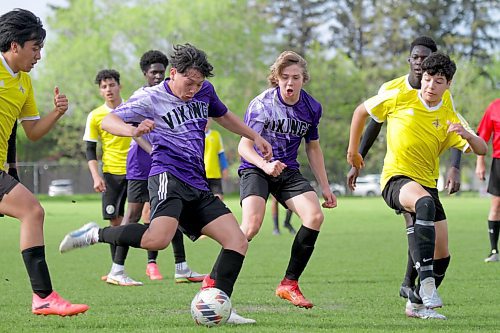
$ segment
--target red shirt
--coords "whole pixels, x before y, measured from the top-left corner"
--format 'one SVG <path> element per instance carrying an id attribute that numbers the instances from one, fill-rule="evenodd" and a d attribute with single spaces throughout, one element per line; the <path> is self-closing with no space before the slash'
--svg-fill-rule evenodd
<path id="1" fill-rule="evenodd" d="M 493 147 L 493 151 L 492 158 L 500 158 L 500 99 L 496 99 L 488 106 L 479 125 L 478 130 L 478 135 L 482 138 L 487 142 L 489 141 L 492 135 L 493 135 L 492 143 Z"/>

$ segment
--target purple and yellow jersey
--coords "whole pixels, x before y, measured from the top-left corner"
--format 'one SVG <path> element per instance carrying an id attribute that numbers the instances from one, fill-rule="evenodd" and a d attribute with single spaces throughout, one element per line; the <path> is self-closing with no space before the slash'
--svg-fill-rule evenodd
<path id="1" fill-rule="evenodd" d="M 319 139 L 318 125 L 322 112 L 321 104 L 306 92 L 301 89 L 299 101 L 294 105 L 288 105 L 282 100 L 279 87 L 267 89 L 252 100 L 247 109 L 244 120 L 247 125 L 258 133 L 272 145 L 273 151 L 273 160 L 278 160 L 286 164 L 289 169 L 299 169 L 299 164 L 297 160 L 298 149 L 303 138 L 308 142 Z M 242 158 L 239 170 L 250 168 L 255 168 L 257 167 Z"/>
<path id="2" fill-rule="evenodd" d="M 34 93 L 30 77 L 27 73 L 21 71 L 15 74 L 6 61 L 0 53 L 0 170 L 4 170 L 4 165 L 6 160 L 8 145 L 8 141 L 11 134 L 14 123 L 18 120 L 36 120 L 40 118 L 36 105 L 34 97 Z"/>
<path id="3" fill-rule="evenodd" d="M 117 108 L 113 112 L 127 123 L 139 123 L 145 119 L 152 119 L 155 123 L 155 129 L 149 134 L 153 149 L 150 176 L 156 175 L 164 172 L 168 172 L 189 185 L 199 189 L 209 191 L 208 184 L 206 180 L 204 162 L 205 129 L 208 117 L 221 117 L 229 110 L 219 99 L 212 84 L 205 80 L 200 90 L 190 101 L 183 101 L 174 95 L 168 86 L 169 78 L 161 84 L 136 91 L 128 101 Z"/>

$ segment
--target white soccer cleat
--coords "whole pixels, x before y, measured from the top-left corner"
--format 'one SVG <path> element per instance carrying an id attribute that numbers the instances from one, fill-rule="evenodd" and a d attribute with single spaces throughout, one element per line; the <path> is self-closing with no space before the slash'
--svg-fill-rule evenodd
<path id="1" fill-rule="evenodd" d="M 227 324 L 233 324 L 237 325 L 248 324 L 253 324 L 257 322 L 254 319 L 246 318 L 245 318 L 237 314 L 233 308 L 227 321 Z"/>
<path id="2" fill-rule="evenodd" d="M 106 281 L 109 284 L 120 286 L 142 286 L 143 284 L 142 282 L 136 281 L 131 278 L 123 271 L 116 274 L 108 274 Z"/>
<path id="3" fill-rule="evenodd" d="M 435 280 L 433 277 L 429 277 L 421 281 L 421 287 L 420 285 L 419 295 L 423 303 L 426 307 L 431 309 L 436 308 L 442 307 L 443 303 L 440 297 L 437 292 L 435 284 Z"/>
<path id="4" fill-rule="evenodd" d="M 414 318 L 427 319 L 435 319 L 446 320 L 447 318 L 443 315 L 436 312 L 435 310 L 427 308 L 422 304 L 412 303 L 409 299 L 406 304 L 405 311 L 406 316 Z"/>
<path id="5" fill-rule="evenodd" d="M 491 253 L 488 257 L 484 259 L 484 262 L 488 263 L 489 262 L 498 262 L 500 261 L 500 257 L 498 253 Z"/>
<path id="6" fill-rule="evenodd" d="M 203 281 L 206 275 L 207 274 L 201 274 L 191 270 L 188 265 L 186 261 L 183 262 L 175 264 L 175 273 L 174 278 L 176 283 L 198 283 Z"/>
<path id="7" fill-rule="evenodd" d="M 98 242 L 98 231 L 99 227 L 97 223 L 93 222 L 89 222 L 80 228 L 67 234 L 60 244 L 59 249 L 60 253 L 64 253 L 73 249 L 87 247 Z"/>

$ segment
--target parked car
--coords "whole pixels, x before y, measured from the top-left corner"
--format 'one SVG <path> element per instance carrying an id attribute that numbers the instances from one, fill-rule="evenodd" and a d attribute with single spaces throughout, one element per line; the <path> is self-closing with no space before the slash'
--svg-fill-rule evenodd
<path id="1" fill-rule="evenodd" d="M 351 193 L 355 196 L 377 196 L 381 194 L 380 183 L 380 174 L 368 174 L 370 175 L 361 176 L 357 178 L 355 190 Z"/>
<path id="2" fill-rule="evenodd" d="M 345 186 L 339 184 L 333 183 L 330 184 L 330 189 L 335 196 L 342 196 L 346 195 L 346 190 Z"/>
<path id="3" fill-rule="evenodd" d="M 52 180 L 49 186 L 48 191 L 48 195 L 52 197 L 54 196 L 65 195 L 70 195 L 74 194 L 73 189 L 73 183 L 71 179 L 55 179 L 57 180 Z"/>

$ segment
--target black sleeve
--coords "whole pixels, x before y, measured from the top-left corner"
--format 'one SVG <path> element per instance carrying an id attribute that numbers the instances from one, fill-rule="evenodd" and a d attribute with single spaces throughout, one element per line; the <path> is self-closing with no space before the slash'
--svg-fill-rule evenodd
<path id="1" fill-rule="evenodd" d="M 382 127 L 383 123 L 379 123 L 372 119 L 371 120 L 367 126 L 367 127 L 362 138 L 359 150 L 359 152 L 362 156 L 364 158 L 373 144 L 375 140 L 379 134 Z"/>
<path id="2" fill-rule="evenodd" d="M 17 125 L 17 121 L 16 121 L 13 126 L 11 134 L 8 141 L 7 161 L 7 163 L 16 163 L 16 141 Z"/>
<path id="3" fill-rule="evenodd" d="M 456 169 L 460 169 L 460 165 L 461 161 L 462 153 L 461 151 L 455 148 L 452 148 L 451 151 L 450 161 L 450 165 L 451 167 L 455 167 Z"/>
<path id="4" fill-rule="evenodd" d="M 86 141 L 86 155 L 87 161 L 96 160 L 97 160 L 97 144 L 96 142 Z"/>

